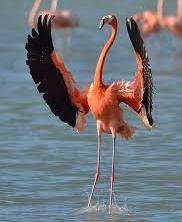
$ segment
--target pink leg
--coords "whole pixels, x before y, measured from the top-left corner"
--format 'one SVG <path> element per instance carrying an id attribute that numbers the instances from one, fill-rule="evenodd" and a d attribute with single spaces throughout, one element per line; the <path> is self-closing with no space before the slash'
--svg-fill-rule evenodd
<path id="1" fill-rule="evenodd" d="M 95 188 L 97 182 L 99 178 L 100 172 L 100 150 L 101 136 L 98 136 L 98 154 L 97 167 L 95 177 L 94 182 L 91 193 L 89 199 L 88 203 L 88 207 L 92 206 L 91 205 L 91 202 L 92 198 Z"/>
<path id="2" fill-rule="evenodd" d="M 111 210 L 112 206 L 113 192 L 114 178 L 114 168 L 115 154 L 115 135 L 113 135 L 113 147 L 112 162 L 111 176 L 110 179 L 110 197 L 109 206 L 109 210 Z"/>
<path id="3" fill-rule="evenodd" d="M 100 153 L 101 137 L 101 128 L 99 122 L 97 122 L 97 126 L 98 138 L 98 154 L 97 165 L 95 177 L 94 182 L 91 193 L 89 197 L 88 206 L 89 207 L 91 206 L 91 202 L 92 198 L 97 182 L 99 178 L 100 172 Z"/>

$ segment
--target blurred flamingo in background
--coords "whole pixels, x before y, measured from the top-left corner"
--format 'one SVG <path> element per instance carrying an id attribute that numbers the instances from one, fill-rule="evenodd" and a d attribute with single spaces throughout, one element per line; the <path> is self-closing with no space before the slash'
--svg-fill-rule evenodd
<path id="1" fill-rule="evenodd" d="M 177 37 L 181 37 L 182 35 L 182 0 L 178 0 L 177 11 L 177 15 L 175 16 L 164 16 L 163 14 L 163 10 L 161 13 L 161 18 L 160 23 L 162 28 L 166 29 L 168 31 L 173 35 Z"/>
<path id="2" fill-rule="evenodd" d="M 58 0 L 51 0 L 51 6 L 50 10 L 45 10 L 40 12 L 39 15 L 41 14 L 43 19 L 45 15 L 48 14 L 51 16 L 55 16 L 52 22 L 53 24 L 52 23 L 53 28 L 57 29 L 64 28 L 74 28 L 78 26 L 79 26 L 79 19 L 73 13 L 73 12 L 67 9 L 63 10 L 56 10 L 57 6 Z M 40 7 L 42 0 L 35 0 L 31 10 L 29 14 L 28 23 L 31 28 L 36 28 L 36 16 Z"/>
<path id="3" fill-rule="evenodd" d="M 157 10 L 156 12 L 147 10 L 143 12 L 138 13 L 134 15 L 133 14 L 133 19 L 137 22 L 141 24 L 141 31 L 144 37 L 148 37 L 155 33 L 159 32 L 161 30 L 161 26 L 160 22 L 161 18 L 161 14 L 163 10 L 163 0 L 158 0 L 157 6 Z"/>
<path id="4" fill-rule="evenodd" d="M 52 16 L 50 19 L 45 15 L 42 22 L 42 15 L 38 20 L 38 31 L 32 30 L 32 36 L 28 35 L 28 42 L 26 43 L 27 55 L 27 60 L 26 62 L 30 69 L 30 73 L 37 86 L 39 92 L 42 93 L 45 101 L 49 106 L 52 112 L 63 121 L 79 131 L 83 131 L 85 124 L 85 118 L 90 110 L 96 122 L 98 139 L 98 153 L 97 168 L 93 186 L 88 203 L 89 208 L 91 205 L 92 198 L 100 173 L 100 155 L 101 137 L 102 133 L 112 134 L 113 143 L 112 150 L 113 150 L 110 183 L 110 188 L 109 209 L 112 209 L 114 177 L 115 145 L 116 134 L 127 140 L 133 136 L 134 128 L 124 121 L 123 110 L 118 104 L 125 103 L 136 112 L 143 122 L 146 128 L 151 129 L 153 124 L 152 113 L 152 104 L 153 86 L 151 68 L 149 64 L 149 60 L 137 24 L 132 18 L 126 20 L 127 30 L 135 51 L 136 62 L 138 67 L 134 78 L 132 82 L 116 81 L 110 84 L 104 84 L 102 78 L 104 63 L 107 55 L 116 38 L 118 26 L 116 17 L 113 15 L 109 15 L 102 17 L 99 28 L 101 29 L 106 24 L 112 27 L 111 35 L 105 44 L 102 50 L 97 63 L 94 78 L 91 85 L 82 90 L 79 90 L 72 75 L 67 69 L 62 58 L 58 56 L 53 47 L 51 32 L 51 24 Z"/>

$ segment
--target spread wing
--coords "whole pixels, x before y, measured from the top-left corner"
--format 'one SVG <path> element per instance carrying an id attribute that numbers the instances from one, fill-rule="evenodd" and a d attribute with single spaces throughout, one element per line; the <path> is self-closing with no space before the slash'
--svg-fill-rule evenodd
<path id="1" fill-rule="evenodd" d="M 143 40 L 140 34 L 140 31 L 136 23 L 133 18 L 130 18 L 130 21 L 128 18 L 126 21 L 127 30 L 131 41 L 135 51 L 135 55 L 137 64 L 137 70 L 133 81 L 131 82 L 119 82 L 117 83 L 118 87 L 118 95 L 120 102 L 124 102 L 137 112 L 141 118 L 144 124 L 147 128 L 152 128 L 153 123 L 152 112 L 152 108 L 153 84 L 151 68 L 149 63 L 149 59 L 147 54 L 146 51 Z"/>
<path id="2" fill-rule="evenodd" d="M 52 41 L 51 30 L 51 22 L 54 17 L 48 18 L 47 14 L 42 21 L 42 16 L 39 15 L 37 29 L 39 30 L 32 29 L 32 35 L 28 35 L 28 40 L 26 44 L 27 56 L 26 62 L 30 69 L 30 73 L 34 81 L 37 86 L 38 91 L 42 94 L 45 101 L 50 108 L 54 115 L 59 117 L 63 121 L 73 127 L 77 127 L 78 131 L 82 131 L 84 126 L 85 120 L 85 115 L 88 113 L 89 109 L 87 101 L 87 90 L 80 91 L 76 86 L 76 83 L 72 75 L 66 68 L 62 59 L 58 57 L 54 49 Z"/>

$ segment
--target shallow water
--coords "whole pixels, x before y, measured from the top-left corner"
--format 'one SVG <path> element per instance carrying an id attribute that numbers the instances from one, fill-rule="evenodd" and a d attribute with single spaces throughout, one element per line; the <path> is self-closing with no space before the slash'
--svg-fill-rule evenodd
<path id="1" fill-rule="evenodd" d="M 1 77 L 0 86 L 1 90 L 0 99 L 1 103 L 0 110 L 0 179 L 0 221 L 22 221 L 26 222 L 33 221 L 41 222 L 64 221 L 116 221 L 120 222 L 139 221 L 181 222 L 182 214 L 182 165 L 181 161 L 182 151 L 181 99 L 182 73 L 182 61 L 178 56 L 182 43 L 173 39 L 165 32 L 146 40 L 146 43 L 152 66 L 155 85 L 154 108 L 155 129 L 147 132 L 133 113 L 125 108 L 127 120 L 138 128 L 134 138 L 127 142 L 118 139 L 116 153 L 115 206 L 116 211 L 108 215 L 109 182 L 112 146 L 111 136 L 103 136 L 101 167 L 101 176 L 93 203 L 93 211 L 88 212 L 87 205 L 87 199 L 92 186 L 97 157 L 97 142 L 95 126 L 91 116 L 88 117 L 86 130 L 83 135 L 79 135 L 66 125 L 53 116 L 36 89 L 25 65 L 26 53 L 24 48 L 26 37 L 29 32 L 26 20 L 32 1 L 15 0 L 1 1 L 0 16 L 0 51 L 1 55 L 0 64 Z M 101 48 L 109 33 L 109 29 L 97 30 L 100 17 L 105 14 L 114 13 L 118 16 L 120 23 L 120 29 L 118 38 L 106 62 L 104 80 L 108 82 L 115 79 L 132 79 L 135 71 L 135 63 L 131 46 L 125 28 L 125 17 L 149 7 L 154 8 L 154 1 L 139 0 L 111 1 L 92 0 L 88 2 L 81 0 L 73 1 L 61 1 L 60 6 L 74 10 L 79 16 L 81 20 L 81 27 L 71 33 L 71 39 L 66 40 L 63 32 L 54 32 L 54 41 L 60 54 L 64 51 L 65 62 L 74 75 L 80 86 L 91 81 L 96 61 Z M 175 6 L 173 1 L 166 1 L 166 10 L 170 9 L 172 13 Z M 70 48 L 63 49 L 64 44 L 68 46 L 70 40 Z M 48 7 L 48 1 L 43 5 Z"/>

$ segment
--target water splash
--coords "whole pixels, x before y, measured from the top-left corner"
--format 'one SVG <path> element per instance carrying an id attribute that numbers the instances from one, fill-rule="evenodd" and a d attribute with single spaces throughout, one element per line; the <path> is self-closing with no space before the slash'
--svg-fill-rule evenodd
<path id="1" fill-rule="evenodd" d="M 97 212 L 103 213 L 107 211 L 107 206 L 104 202 L 102 203 L 97 203 L 94 205 L 93 205 L 90 207 L 86 206 L 88 207 L 84 207 L 78 210 L 77 213 L 78 214 L 93 213 L 99 213 Z"/>
<path id="2" fill-rule="evenodd" d="M 98 197 L 96 204 L 93 203 L 91 207 L 84 207 L 76 211 L 76 214 L 97 214 L 112 215 L 127 216 L 131 215 L 131 211 L 129 209 L 127 205 L 127 201 L 124 202 L 123 206 L 119 206 L 116 200 L 116 198 L 114 194 L 113 204 L 111 209 L 109 209 L 109 205 L 106 204 L 104 200 L 100 200 L 100 197 Z"/>

